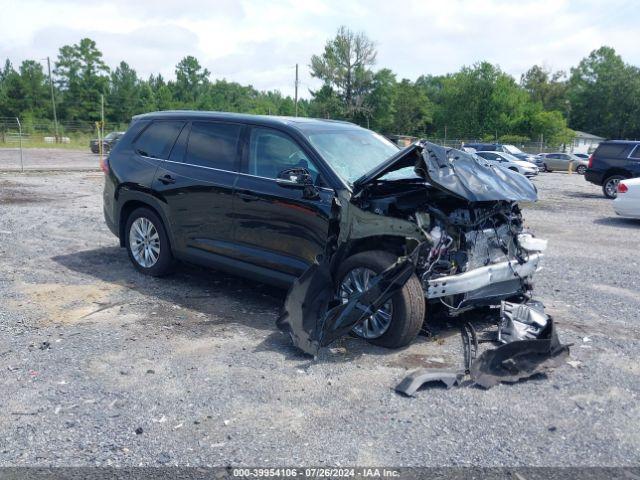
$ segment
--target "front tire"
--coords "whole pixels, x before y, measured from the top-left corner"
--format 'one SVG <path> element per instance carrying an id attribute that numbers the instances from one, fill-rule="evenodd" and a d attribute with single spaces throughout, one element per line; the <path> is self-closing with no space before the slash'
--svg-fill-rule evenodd
<path id="1" fill-rule="evenodd" d="M 162 276 L 171 272 L 174 263 L 169 241 L 162 221 L 156 213 L 150 209 L 142 207 L 135 210 L 128 217 L 125 230 L 125 244 L 131 261 L 136 269 L 143 274 L 153 276 Z"/>
<path id="2" fill-rule="evenodd" d="M 586 168 L 584 165 L 581 165 L 577 167 L 576 172 L 581 175 L 584 175 L 586 171 L 587 166 Z"/>
<path id="3" fill-rule="evenodd" d="M 401 290 L 396 293 L 390 300 L 390 309 L 387 304 L 375 314 L 365 320 L 353 329 L 353 333 L 373 344 L 388 348 L 399 348 L 407 345 L 416 338 L 423 324 L 425 316 L 425 302 L 423 289 L 417 276 L 413 274 Z M 363 284 L 362 279 L 366 282 L 393 264 L 398 258 L 385 251 L 367 251 L 350 256 L 340 267 L 337 274 L 337 286 L 340 296 L 346 301 L 349 292 L 357 284 Z M 371 328 L 384 323 L 385 318 L 384 311 L 389 318 L 388 324 L 383 328 Z M 367 272 L 372 272 L 359 277 L 361 281 L 352 281 L 359 272 Z"/>
<path id="4" fill-rule="evenodd" d="M 614 175 L 607 178 L 604 182 L 602 187 L 605 197 L 611 199 L 615 199 L 617 196 L 617 186 L 621 180 L 625 179 L 625 177 L 621 175 Z"/>

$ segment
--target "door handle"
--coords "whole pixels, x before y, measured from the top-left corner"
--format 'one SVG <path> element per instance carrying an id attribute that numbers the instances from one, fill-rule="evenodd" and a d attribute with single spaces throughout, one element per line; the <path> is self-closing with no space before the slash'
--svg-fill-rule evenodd
<path id="1" fill-rule="evenodd" d="M 238 196 L 241 199 L 246 202 L 255 201 L 259 200 L 259 197 L 255 195 L 248 193 L 239 193 Z"/>
<path id="2" fill-rule="evenodd" d="M 166 175 L 159 177 L 158 178 L 159 181 L 165 185 L 172 184 L 174 184 L 176 181 L 171 175 L 167 174 Z"/>

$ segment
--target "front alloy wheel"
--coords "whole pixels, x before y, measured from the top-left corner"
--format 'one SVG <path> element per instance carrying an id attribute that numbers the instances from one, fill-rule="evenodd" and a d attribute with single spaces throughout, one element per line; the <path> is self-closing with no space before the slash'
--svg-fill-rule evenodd
<path id="1" fill-rule="evenodd" d="M 393 303 L 390 299 L 377 311 L 371 316 L 366 318 L 360 323 L 353 328 L 353 332 L 358 336 L 368 340 L 381 337 L 388 329 L 391 323 L 393 312 Z M 345 276 L 340 285 L 339 292 L 340 297 L 343 303 L 347 303 L 350 297 L 356 293 L 365 292 L 370 286 L 370 280 L 377 275 L 373 270 L 363 267 L 359 267 L 353 269 Z"/>

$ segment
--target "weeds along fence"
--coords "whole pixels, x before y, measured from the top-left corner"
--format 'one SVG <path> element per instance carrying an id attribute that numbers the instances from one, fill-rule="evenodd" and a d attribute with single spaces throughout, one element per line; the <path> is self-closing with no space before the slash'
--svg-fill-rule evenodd
<path id="1" fill-rule="evenodd" d="M 0 147 L 16 147 L 21 141 L 24 147 L 66 145 L 77 145 L 87 148 L 89 139 L 97 136 L 96 121 L 68 121 L 58 122 L 56 135 L 56 124 L 52 121 L 36 121 L 28 118 L 0 117 Z M 108 132 L 126 130 L 127 124 L 106 123 L 104 127 L 105 136 Z"/>

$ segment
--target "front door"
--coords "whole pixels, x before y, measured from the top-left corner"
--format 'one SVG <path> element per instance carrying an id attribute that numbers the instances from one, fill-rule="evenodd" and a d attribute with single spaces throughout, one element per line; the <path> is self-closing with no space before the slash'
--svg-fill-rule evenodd
<path id="1" fill-rule="evenodd" d="M 262 127 L 252 127 L 247 137 L 242 169 L 237 182 L 235 208 L 236 226 L 235 239 L 241 259 L 258 266 L 276 270 L 289 275 L 298 276 L 323 252 L 326 242 L 332 201 L 334 194 L 333 190 L 324 187 L 319 171 L 301 145 L 287 134 L 278 130 Z M 314 196 L 304 190 L 280 185 L 276 180 L 281 172 L 291 168 L 304 168 L 309 171 L 317 188 Z"/>

